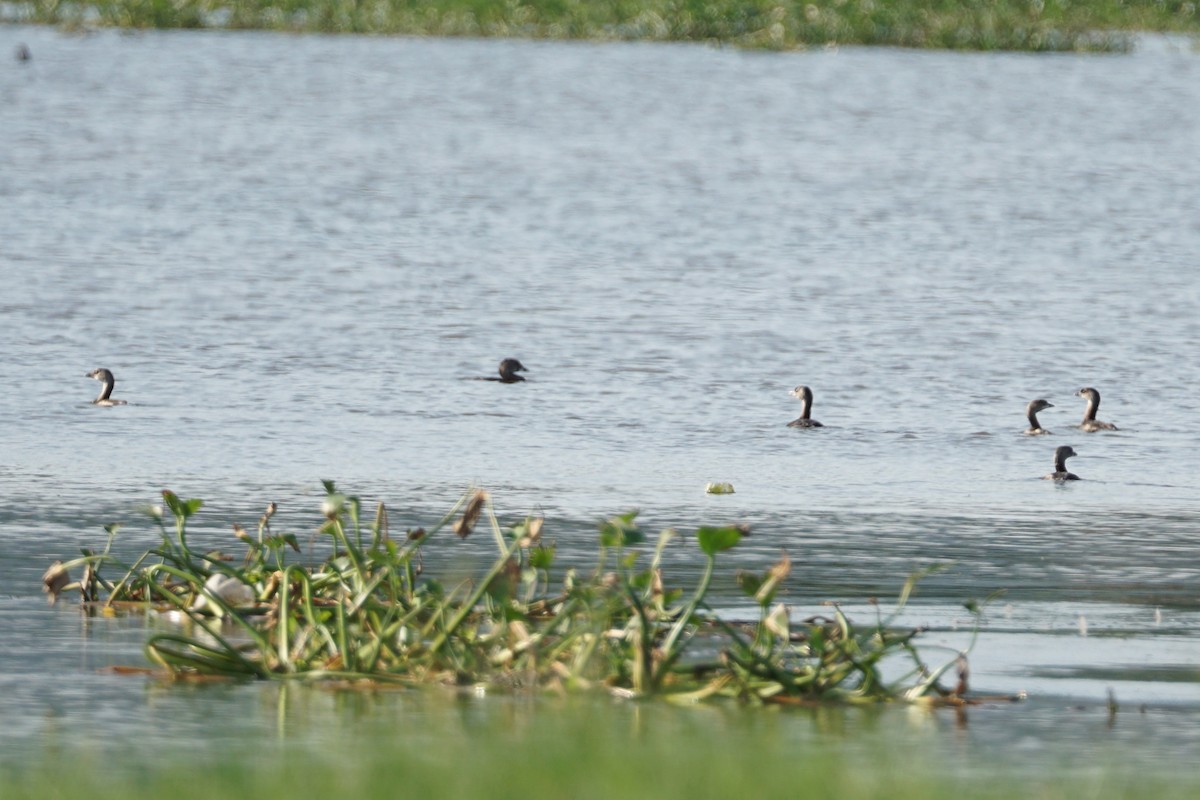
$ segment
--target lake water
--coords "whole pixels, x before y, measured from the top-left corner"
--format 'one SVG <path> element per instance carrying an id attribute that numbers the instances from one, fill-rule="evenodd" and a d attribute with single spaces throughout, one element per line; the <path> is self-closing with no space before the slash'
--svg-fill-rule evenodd
<path id="1" fill-rule="evenodd" d="M 924 582 L 906 620 L 932 626 L 928 642 L 960 649 L 970 640 L 961 601 L 1001 590 L 972 658 L 973 690 L 1030 693 L 1030 703 L 990 710 L 981 750 L 1002 739 L 1088 750 L 1109 689 L 1143 716 L 1122 718 L 1120 746 L 1154 759 L 1200 745 L 1200 564 L 1194 541 L 1200 526 L 1200 313 L 1200 56 L 1185 43 L 1149 38 L 1128 56 L 969 54 L 850 48 L 773 55 L 694 46 L 296 36 L 249 33 L 68 33 L 0 26 L 0 364 L 0 705 L 5 750 L 77 719 L 127 724 L 202 702 L 202 718 L 236 713 L 254 686 L 147 700 L 144 681 L 95 672 L 100 665 L 142 663 L 140 623 L 82 620 L 73 607 L 46 608 L 38 580 L 47 563 L 104 543 L 102 524 L 124 522 L 116 548 L 127 555 L 154 544 L 158 535 L 137 509 L 166 488 L 208 501 L 193 527 L 194 541 L 231 547 L 230 523 L 252 525 L 269 500 L 279 503 L 278 525 L 305 536 L 316 527 L 321 477 L 389 507 L 393 526 L 430 525 L 473 483 L 491 489 L 502 520 L 543 512 L 562 559 L 591 553 L 596 519 L 636 506 L 648 528 L 742 521 L 754 534 L 726 563 L 763 568 L 785 547 L 795 563 L 788 596 L 798 615 L 831 598 L 864 615 L 868 597 L 893 598 L 910 571 L 948 561 L 953 568 Z M 1079 387 L 1096 386 L 1116 433 L 1081 434 Z M 124 407 L 96 408 L 89 369 L 112 368 Z M 819 431 L 786 428 L 799 409 L 788 388 L 813 386 Z M 1068 466 L 1085 480 L 1061 486 L 1043 480 L 1061 443 L 1079 452 Z M 477 380 L 512 355 L 528 367 L 528 382 L 511 386 Z M 1056 404 L 1040 416 L 1054 437 L 1023 437 L 1025 403 L 1038 396 Z M 673 575 L 685 582 L 698 565 L 693 544 L 682 542 L 670 559 Z M 451 548 L 443 566 L 487 553 L 486 536 Z M 735 495 L 705 495 L 712 480 L 731 481 Z M 1064 721 L 1063 709 L 1083 707 L 1090 723 Z M 735 609 L 729 574 L 716 592 Z M 33 60 L 10 57 L 23 41 Z"/>

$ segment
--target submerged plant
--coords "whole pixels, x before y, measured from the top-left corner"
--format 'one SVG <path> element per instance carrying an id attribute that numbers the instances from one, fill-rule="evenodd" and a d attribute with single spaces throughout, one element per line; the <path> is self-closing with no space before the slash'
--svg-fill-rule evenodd
<path id="1" fill-rule="evenodd" d="M 204 504 L 163 491 L 164 507 L 149 508 L 163 541 L 128 566 L 111 556 L 113 525 L 105 551 L 52 567 L 43 580 L 54 595 L 77 588 L 88 607 L 109 610 L 129 604 L 177 612 L 186 624 L 148 637 L 146 655 L 174 676 L 209 675 L 283 679 L 469 683 L 511 687 L 602 688 L 629 697 L 660 695 L 683 703 L 721 695 L 753 702 L 869 702 L 933 698 L 962 703 L 966 685 L 965 654 L 956 653 L 947 666 L 929 670 L 913 642 L 921 631 L 894 624 L 919 576 L 909 578 L 894 612 L 860 628 L 839 609 L 795 623 L 778 596 L 792 566 L 786 553 L 763 573 L 737 572 L 737 584 L 759 609 L 753 622 L 724 619 L 706 600 L 722 553 L 737 547 L 749 531 L 742 526 L 700 527 L 693 537 L 705 561 L 698 583 L 689 589 L 667 585 L 662 566 L 664 552 L 680 535 L 664 530 L 648 553 L 635 511 L 610 518 L 599 526 L 597 562 L 590 568 L 572 567 L 555 579 L 556 549 L 542 540 L 544 520 L 530 517 L 507 529 L 498 523 L 487 492 L 471 491 L 433 528 L 409 530 L 401 541 L 390 536 L 386 507 L 378 503 L 372 523 L 364 528 L 359 497 L 342 494 L 327 480 L 316 537 L 328 537 L 328 557 L 317 563 L 287 562 L 286 551 L 300 549 L 296 536 L 271 532 L 274 503 L 260 519 L 256 537 L 235 524 L 233 536 L 247 548 L 241 562 L 220 552 L 198 553 L 188 544 L 187 522 Z M 447 528 L 466 539 L 483 523 L 491 530 L 497 555 L 481 575 L 449 587 L 424 572 L 422 552 L 436 543 L 454 541 L 438 534 Z M 881 666 L 899 657 L 909 664 L 899 679 L 885 681 Z M 961 678 L 957 689 L 943 689 L 939 679 L 956 664 Z M 83 567 L 81 582 L 70 584 L 67 569 Z M 116 566 L 122 576 L 113 583 L 99 576 Z"/>

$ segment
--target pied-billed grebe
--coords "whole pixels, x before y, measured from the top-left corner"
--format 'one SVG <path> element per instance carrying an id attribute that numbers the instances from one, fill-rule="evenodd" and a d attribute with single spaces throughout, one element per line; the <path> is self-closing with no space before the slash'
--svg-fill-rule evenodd
<path id="1" fill-rule="evenodd" d="M 1037 412 L 1054 407 L 1051 403 L 1044 399 L 1041 398 L 1030 401 L 1026 408 L 1026 413 L 1030 426 L 1027 430 L 1024 431 L 1025 435 L 1044 435 L 1052 433 L 1041 427 L 1036 417 Z"/>
<path id="2" fill-rule="evenodd" d="M 1111 423 L 1099 421 L 1095 418 L 1100 404 L 1100 393 L 1093 387 L 1084 387 L 1077 391 L 1076 396 L 1087 398 L 1087 404 L 1083 420 L 1078 427 L 1085 432 L 1093 432 L 1101 430 L 1119 430 L 1116 426 Z"/>
<path id="3" fill-rule="evenodd" d="M 478 380 L 482 380 L 505 383 L 524 382 L 525 378 L 516 374 L 519 371 L 526 371 L 526 369 L 517 358 L 506 358 L 499 363 L 499 377 L 486 377 L 478 378 Z"/>
<path id="4" fill-rule="evenodd" d="M 1065 463 L 1066 459 L 1077 455 L 1072 447 L 1064 445 L 1056 448 L 1054 458 L 1055 472 L 1042 477 L 1047 480 L 1062 481 L 1081 480 L 1078 476 L 1066 470 Z"/>
<path id="5" fill-rule="evenodd" d="M 813 394 L 811 390 L 808 386 L 800 385 L 791 390 L 789 394 L 801 400 L 801 413 L 800 417 L 788 423 L 788 427 L 807 428 L 812 428 L 823 427 L 822 423 L 810 418 L 811 409 L 813 401 Z"/>
<path id="6" fill-rule="evenodd" d="M 104 368 L 98 368 L 87 373 L 87 377 L 101 381 L 102 385 L 101 391 L 97 398 L 91 403 L 102 406 L 114 406 L 127 404 L 125 400 L 115 399 L 111 399 L 111 394 L 115 385 L 115 380 L 111 371 Z"/>

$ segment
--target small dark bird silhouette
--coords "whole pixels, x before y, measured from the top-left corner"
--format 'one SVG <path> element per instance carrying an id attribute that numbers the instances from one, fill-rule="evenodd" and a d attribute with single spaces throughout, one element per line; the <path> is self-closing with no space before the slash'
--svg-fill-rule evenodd
<path id="1" fill-rule="evenodd" d="M 1069 446 L 1064 445 L 1056 448 L 1054 458 L 1055 472 L 1048 475 L 1043 476 L 1043 479 L 1057 481 L 1055 482 L 1081 480 L 1078 476 L 1066 470 L 1065 463 L 1066 459 L 1077 455 L 1073 449 Z"/>
<path id="2" fill-rule="evenodd" d="M 519 371 L 526 371 L 526 369 L 519 360 L 512 358 L 506 358 L 499 363 L 499 377 L 483 377 L 477 379 L 495 382 L 508 383 L 522 382 L 526 380 L 523 376 L 515 374 Z"/>

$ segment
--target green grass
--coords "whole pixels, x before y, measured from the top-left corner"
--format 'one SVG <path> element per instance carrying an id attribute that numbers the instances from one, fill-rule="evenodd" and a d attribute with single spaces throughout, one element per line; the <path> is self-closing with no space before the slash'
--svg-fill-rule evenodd
<path id="1" fill-rule="evenodd" d="M 507 37 L 551 39 L 718 42 L 741 47 L 783 50 L 835 44 L 882 45 L 924 48 L 1027 51 L 1122 50 L 1130 46 L 1125 31 L 1200 32 L 1196 0 L 786 0 L 412 0 L 30 0 L 20 6 L 23 21 L 67 25 L 92 24 L 140 28 L 222 28 L 431 36 Z"/>
<path id="2" fill-rule="evenodd" d="M 303 797 L 366 798 L 382 797 L 609 800 L 616 797 L 691 800 L 704 798 L 775 797 L 914 800 L 1013 798 L 1195 798 L 1200 778 L 1149 773 L 1120 758 L 1092 754 L 1058 764 L 1038 754 L 1012 754 L 1012 763 L 970 764 L 970 748 L 946 746 L 954 735 L 946 729 L 927 736 L 928 728 L 953 722 L 946 715 L 912 726 L 895 711 L 876 716 L 861 710 L 764 714 L 727 710 L 589 705 L 582 707 L 501 708 L 496 700 L 483 701 L 491 710 L 481 714 L 476 700 L 456 700 L 431 713 L 391 719 L 392 734 L 376 716 L 329 732 L 335 743 L 275 747 L 272 742 L 229 741 L 214 753 L 191 754 L 147 748 L 127 750 L 115 757 L 80 751 L 48 753 L 17 766 L 0 766 L 0 796 L 7 800 L 105 799 L 251 797 L 260 800 Z"/>

